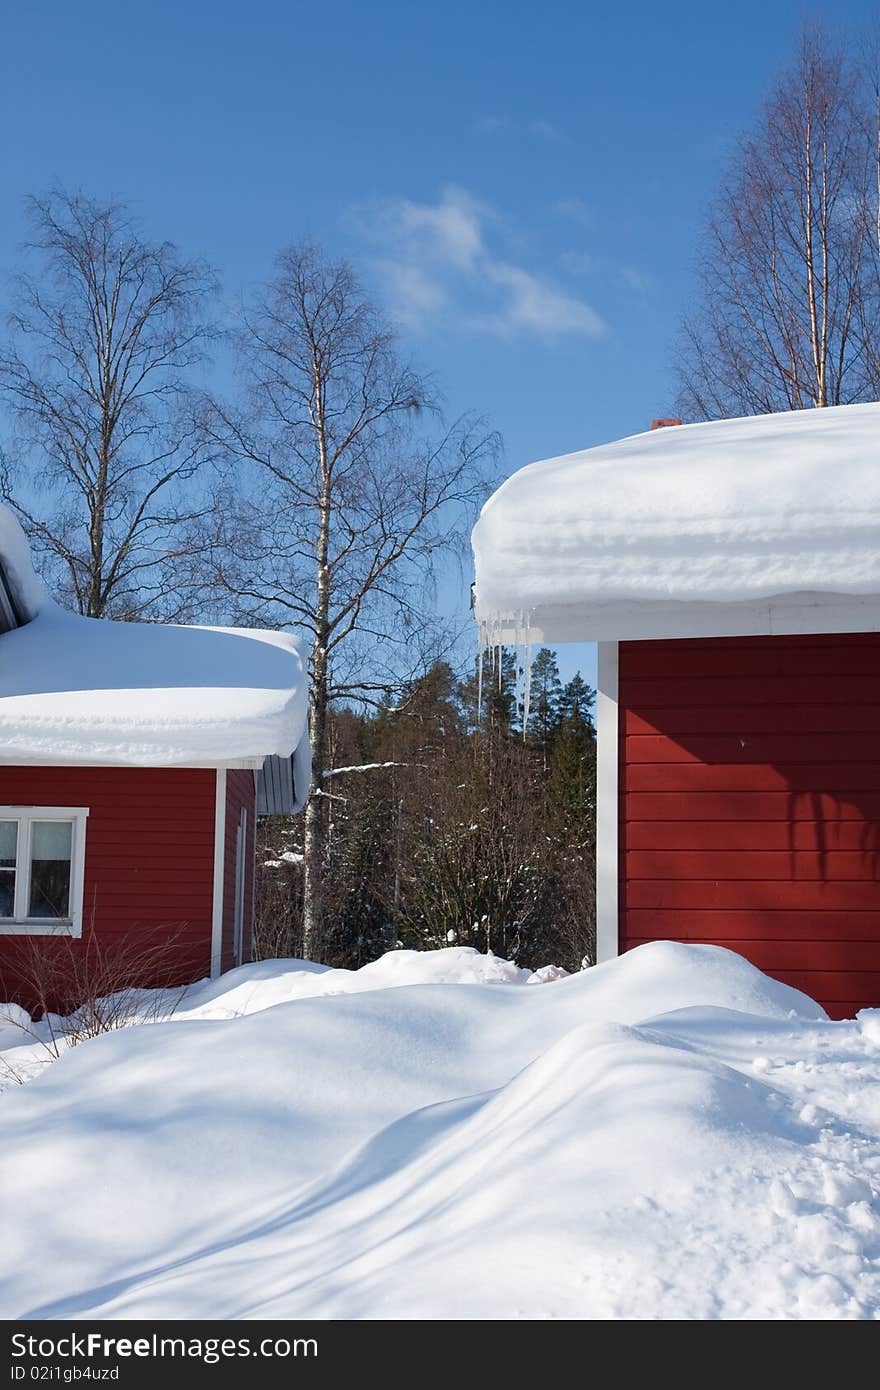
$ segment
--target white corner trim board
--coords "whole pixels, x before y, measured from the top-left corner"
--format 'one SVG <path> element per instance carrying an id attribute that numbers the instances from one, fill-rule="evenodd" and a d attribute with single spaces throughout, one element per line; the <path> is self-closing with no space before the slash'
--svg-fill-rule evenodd
<path id="1" fill-rule="evenodd" d="M 223 899 L 225 860 L 226 805 L 227 797 L 227 769 L 221 766 L 216 773 L 212 917 L 210 978 L 215 978 L 221 973 L 223 921 Z"/>
<path id="2" fill-rule="evenodd" d="M 619 865 L 618 844 L 619 822 L 618 789 L 619 767 L 618 674 L 618 642 L 604 641 L 598 644 L 597 709 L 596 846 L 596 962 L 601 963 L 619 955 Z"/>

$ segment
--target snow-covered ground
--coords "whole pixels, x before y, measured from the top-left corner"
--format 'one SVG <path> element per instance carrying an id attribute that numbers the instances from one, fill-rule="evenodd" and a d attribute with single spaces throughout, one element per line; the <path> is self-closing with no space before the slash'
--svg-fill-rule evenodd
<path id="1" fill-rule="evenodd" d="M 172 1020 L 103 1035 L 40 1067 L 38 1046 L 11 1023 L 0 1032 L 0 1058 L 39 1075 L 1 1096 L 0 1315 L 8 1317 L 641 1318 L 873 1318 L 880 1316 L 880 1010 L 849 1023 L 830 1023 L 814 1003 L 720 948 L 657 943 L 575 976 L 536 975 L 465 949 L 393 954 L 353 974 L 288 961 L 256 964 L 187 991 Z"/>

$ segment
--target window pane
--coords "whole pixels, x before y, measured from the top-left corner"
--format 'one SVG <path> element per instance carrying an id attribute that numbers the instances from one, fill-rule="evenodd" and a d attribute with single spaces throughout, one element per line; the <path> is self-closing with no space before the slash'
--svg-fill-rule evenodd
<path id="1" fill-rule="evenodd" d="M 14 821 L 0 821 L 0 917 L 12 918 L 14 914 L 15 881 L 18 823 Z"/>
<path id="2" fill-rule="evenodd" d="M 18 822 L 13 820 L 0 820 L 0 863 L 14 869 L 17 843 Z"/>
<path id="3" fill-rule="evenodd" d="M 31 868 L 29 916 L 40 918 L 66 918 L 69 914 L 72 840 L 73 822 L 57 821 L 43 822 L 33 821 L 31 831 Z"/>

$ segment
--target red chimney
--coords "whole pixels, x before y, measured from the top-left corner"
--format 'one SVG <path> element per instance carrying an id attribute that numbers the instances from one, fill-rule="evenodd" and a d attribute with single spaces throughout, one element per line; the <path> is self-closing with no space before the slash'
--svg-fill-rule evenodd
<path id="1" fill-rule="evenodd" d="M 655 430 L 661 428 L 681 425 L 682 421 L 678 418 L 660 418 L 652 420 L 651 430 Z"/>

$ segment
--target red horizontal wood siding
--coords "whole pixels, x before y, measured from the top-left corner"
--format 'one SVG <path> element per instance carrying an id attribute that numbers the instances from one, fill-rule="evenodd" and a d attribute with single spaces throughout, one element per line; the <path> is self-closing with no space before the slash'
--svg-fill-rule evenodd
<path id="1" fill-rule="evenodd" d="M 0 771 L 0 805 L 88 807 L 83 912 L 83 941 L 94 935 L 108 952 L 134 939 L 169 943 L 160 971 L 171 969 L 174 978 L 183 982 L 208 974 L 210 966 L 216 772 L 212 769 L 1 766 Z M 33 941 L 49 942 L 49 938 L 25 938 L 0 935 L 0 997 L 21 997 L 22 952 L 31 949 Z"/>
<path id="2" fill-rule="evenodd" d="M 619 652 L 620 763 L 620 949 L 659 939 L 709 942 L 734 948 L 770 974 L 816 997 L 834 1018 L 880 1003 L 880 634 L 620 643 Z"/>
<path id="3" fill-rule="evenodd" d="M 756 882 L 740 877 L 729 881 L 697 879 L 671 880 L 626 880 L 626 896 L 630 906 L 684 910 L 727 909 L 745 909 L 757 913 L 780 910 L 872 911 L 877 917 L 877 887 L 875 883 L 795 882 Z"/>

